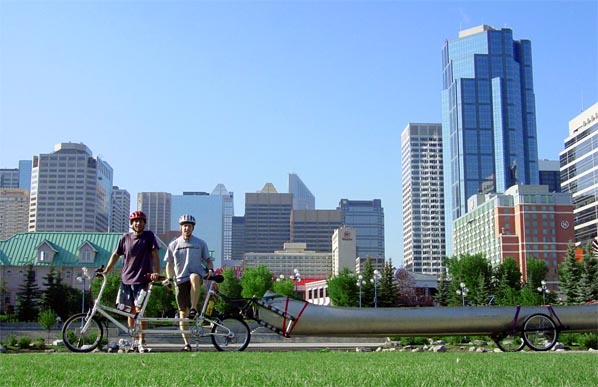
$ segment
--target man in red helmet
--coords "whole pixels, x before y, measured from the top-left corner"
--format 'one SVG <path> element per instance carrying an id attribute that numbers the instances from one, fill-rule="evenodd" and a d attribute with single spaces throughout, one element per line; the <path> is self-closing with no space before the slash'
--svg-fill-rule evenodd
<path id="1" fill-rule="evenodd" d="M 130 307 L 133 314 L 137 313 L 145 295 L 150 281 L 158 280 L 160 270 L 159 247 L 157 239 L 153 232 L 145 229 L 147 218 L 142 211 L 134 211 L 129 218 L 131 227 L 133 231 L 125 234 L 121 238 L 103 273 L 108 274 L 122 255 L 123 257 L 123 265 L 121 275 L 121 284 L 116 301 L 119 306 Z M 144 335 L 140 333 L 136 348 L 140 352 L 144 352 Z M 128 317 L 128 327 L 134 327 L 134 318 Z"/>

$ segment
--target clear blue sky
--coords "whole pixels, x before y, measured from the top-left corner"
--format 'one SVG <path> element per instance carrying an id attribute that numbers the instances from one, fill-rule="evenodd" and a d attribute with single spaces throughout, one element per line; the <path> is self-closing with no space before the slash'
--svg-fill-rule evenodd
<path id="1" fill-rule="evenodd" d="M 220 2 L 184 1 L 0 1 L 0 168 L 17 168 L 19 160 L 31 159 L 33 155 L 52 152 L 56 142 L 83 142 L 114 167 L 114 183 L 135 196 L 141 191 L 164 191 L 179 195 L 184 191 L 211 191 L 219 182 L 235 193 L 235 215 L 244 214 L 244 193 L 259 191 L 266 182 L 272 182 L 279 192 L 287 192 L 288 172 L 297 173 L 316 197 L 317 209 L 335 209 L 341 198 L 368 200 L 380 197 L 386 213 L 386 252 L 396 265 L 402 262 L 402 215 L 400 134 L 408 122 L 441 122 L 441 51 L 444 41 L 457 38 L 458 31 L 482 24 L 513 29 L 514 39 L 529 39 L 532 43 L 540 158 L 557 159 L 568 131 L 568 121 L 598 100 L 598 1 L 485 1 L 463 2 L 368 1 Z"/>

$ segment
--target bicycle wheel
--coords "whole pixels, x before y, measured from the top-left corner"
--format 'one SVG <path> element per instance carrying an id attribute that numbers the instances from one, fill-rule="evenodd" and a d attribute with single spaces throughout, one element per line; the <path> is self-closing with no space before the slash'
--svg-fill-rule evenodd
<path id="1" fill-rule="evenodd" d="M 501 335 L 493 337 L 493 339 L 499 349 L 500 349 L 504 352 L 514 352 L 521 351 L 525 346 L 525 342 L 520 334 L 515 333 L 511 334 Z"/>
<path id="2" fill-rule="evenodd" d="M 62 331 L 62 338 L 67 348 L 74 352 L 91 352 L 100 344 L 103 337 L 103 329 L 102 325 L 98 319 L 94 317 L 88 322 L 87 314 L 83 313 L 79 313 L 72 316 L 64 323 Z M 88 323 L 87 329 L 83 331 L 87 321 Z"/>
<path id="3" fill-rule="evenodd" d="M 250 329 L 244 320 L 233 317 L 226 317 L 228 318 L 218 319 L 218 323 L 213 325 L 211 339 L 213 344 L 218 351 L 243 351 L 248 346 L 250 339 Z"/>
<path id="4" fill-rule="evenodd" d="M 558 331 L 554 322 L 548 315 L 538 313 L 530 316 L 525 320 L 523 331 L 523 339 L 528 346 L 534 350 L 539 351 L 546 351 L 552 348 L 556 344 L 558 336 Z"/>

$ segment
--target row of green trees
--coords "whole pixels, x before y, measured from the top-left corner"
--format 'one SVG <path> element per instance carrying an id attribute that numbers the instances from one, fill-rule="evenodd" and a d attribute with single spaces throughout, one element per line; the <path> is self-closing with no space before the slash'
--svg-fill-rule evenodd
<path id="1" fill-rule="evenodd" d="M 25 275 L 25 279 L 16 294 L 16 306 L 15 310 L 16 318 L 20 321 L 37 321 L 40 312 L 51 310 L 58 316 L 62 318 L 67 317 L 81 309 L 82 299 L 82 291 L 65 284 L 60 274 L 52 267 L 50 271 L 43 279 L 44 290 L 42 291 L 36 280 L 35 272 L 32 266 L 28 266 Z M 5 313 L 11 313 L 10 306 L 5 306 Z M 5 285 L 1 285 L 0 288 L 5 289 Z"/>
<path id="2" fill-rule="evenodd" d="M 441 275 L 434 298 L 436 306 L 460 306 L 465 298 L 467 305 L 538 305 L 545 303 L 579 304 L 598 299 L 598 260 L 590 245 L 583 247 L 583 259 L 578 261 L 575 246 L 571 244 L 568 249 L 565 261 L 558 267 L 559 291 L 541 292 L 542 282 L 546 280 L 549 269 L 544 261 L 531 257 L 527 258 L 526 266 L 527 282 L 521 282 L 522 274 L 513 258 L 506 258 L 502 264 L 493 267 L 488 259 L 482 254 L 467 254 L 445 259 L 448 276 Z M 377 306 L 382 307 L 420 305 L 428 303 L 423 294 L 417 294 L 413 275 L 403 269 L 395 270 L 389 260 L 381 272 L 381 277 L 377 284 Z M 337 306 L 358 306 L 360 289 L 357 275 L 345 269 L 341 274 L 328 280 L 328 292 L 333 304 Z M 370 307 L 374 305 L 374 297 L 373 270 L 369 259 L 365 266 L 361 289 L 362 305 Z M 467 289 L 467 294 L 462 298 L 461 282 Z"/>

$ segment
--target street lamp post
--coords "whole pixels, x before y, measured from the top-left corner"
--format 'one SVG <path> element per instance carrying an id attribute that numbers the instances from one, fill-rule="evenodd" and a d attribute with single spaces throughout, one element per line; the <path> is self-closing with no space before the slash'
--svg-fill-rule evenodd
<path id="1" fill-rule="evenodd" d="M 81 283 L 82 283 L 83 287 L 82 294 L 82 313 L 85 313 L 85 301 L 86 281 L 86 280 L 91 278 L 88 273 L 88 268 L 84 267 L 83 266 L 81 275 L 76 277 L 77 281 Z"/>
<path id="2" fill-rule="evenodd" d="M 550 293 L 549 289 L 547 287 L 546 281 L 542 280 L 541 282 L 541 286 L 537 288 L 538 291 L 542 293 L 543 299 L 543 303 L 545 306 L 546 302 L 546 294 Z"/>
<path id="3" fill-rule="evenodd" d="M 362 305 L 362 286 L 366 284 L 367 283 L 363 280 L 363 276 L 361 274 L 356 278 L 358 278 L 357 285 L 359 288 L 359 306 L 361 309 Z"/>
<path id="4" fill-rule="evenodd" d="M 456 291 L 456 294 L 461 295 L 462 305 L 465 306 L 465 298 L 468 292 L 468 290 L 466 287 L 465 283 L 461 282 L 460 285 L 460 289 Z"/>
<path id="5" fill-rule="evenodd" d="M 294 281 L 295 285 L 295 291 L 297 294 L 298 290 L 298 285 L 301 280 L 299 270 L 295 268 L 293 272 L 292 280 Z"/>
<path id="6" fill-rule="evenodd" d="M 370 282 L 374 285 L 374 289 L 375 293 L 374 294 L 374 299 L 375 307 L 376 309 L 378 305 L 377 290 L 377 286 L 378 282 L 381 277 L 379 270 L 374 270 L 373 274 L 373 278 L 370 279 Z"/>

